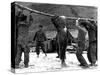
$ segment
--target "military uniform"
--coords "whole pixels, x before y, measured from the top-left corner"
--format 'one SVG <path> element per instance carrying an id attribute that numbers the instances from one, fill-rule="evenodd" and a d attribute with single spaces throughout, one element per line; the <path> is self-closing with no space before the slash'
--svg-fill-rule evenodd
<path id="1" fill-rule="evenodd" d="M 36 32 L 34 37 L 33 40 L 34 42 L 36 39 L 36 52 L 39 57 L 40 51 L 40 46 L 42 50 L 45 54 L 46 56 L 45 48 L 44 41 L 46 41 L 46 37 L 44 32 L 41 30 L 40 30 Z"/>
<path id="2" fill-rule="evenodd" d="M 97 60 L 97 30 L 95 25 L 88 23 L 88 26 L 90 26 L 85 28 L 88 30 L 89 38 L 89 45 L 88 54 L 87 52 L 88 59 L 91 64 L 91 67 L 93 64 L 94 66 Z M 87 24 L 86 23 L 86 25 L 87 25 Z"/>
<path id="3" fill-rule="evenodd" d="M 86 61 L 82 55 L 83 51 L 85 48 L 85 36 L 86 34 L 84 30 L 80 27 L 78 27 L 78 32 L 79 30 L 78 35 L 78 42 L 77 40 L 78 44 L 78 47 L 76 52 L 76 56 L 79 62 L 80 62 L 80 66 L 84 66 L 88 67 L 88 65 Z"/>
<path id="4" fill-rule="evenodd" d="M 82 22 L 81 24 L 87 29 L 89 37 L 89 48 L 87 52 L 87 56 L 89 61 L 91 64 L 91 66 L 94 66 L 97 60 L 97 27 L 92 21 L 88 21 L 86 22 Z"/>
<path id="5" fill-rule="evenodd" d="M 53 23 L 57 30 L 57 41 L 58 51 L 57 52 L 59 57 L 61 61 L 61 66 L 64 67 L 66 66 L 65 60 L 66 56 L 66 45 L 67 47 L 68 43 L 69 36 L 67 35 L 71 34 L 67 31 L 69 30 L 64 31 L 64 27 L 65 27 L 69 28 L 68 27 L 66 24 L 66 18 L 63 16 L 53 16 L 55 17 L 51 18 L 52 23 Z M 73 38 L 72 37 L 72 39 L 73 39 Z"/>
<path id="6" fill-rule="evenodd" d="M 26 22 L 27 16 L 25 16 L 25 15 L 21 13 L 18 17 L 17 15 L 18 19 L 17 17 L 18 21 L 17 28 L 17 37 L 18 35 L 17 40 L 17 54 L 15 59 L 15 63 L 16 69 L 18 67 L 21 60 L 22 52 L 24 52 L 24 61 L 25 67 L 28 67 L 29 57 L 29 50 L 30 52 L 28 45 L 28 32 L 29 24 Z"/>

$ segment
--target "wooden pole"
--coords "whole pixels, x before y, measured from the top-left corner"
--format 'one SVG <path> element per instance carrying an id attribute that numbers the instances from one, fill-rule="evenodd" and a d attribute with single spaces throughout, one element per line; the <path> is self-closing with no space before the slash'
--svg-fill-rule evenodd
<path id="1" fill-rule="evenodd" d="M 19 5 L 17 6 L 21 7 L 34 13 L 47 16 L 51 17 L 55 16 L 54 15 L 42 12 L 29 8 L 24 6 L 17 3 L 14 4 Z"/>
<path id="2" fill-rule="evenodd" d="M 17 3 L 14 4 L 19 5 L 17 6 L 21 7 L 34 13 L 47 16 L 52 17 L 56 16 L 48 13 L 38 11 L 25 6 L 21 5 Z M 80 19 L 87 20 L 98 21 L 95 19 L 85 18 L 73 17 L 66 17 L 66 18 L 79 20 Z"/>

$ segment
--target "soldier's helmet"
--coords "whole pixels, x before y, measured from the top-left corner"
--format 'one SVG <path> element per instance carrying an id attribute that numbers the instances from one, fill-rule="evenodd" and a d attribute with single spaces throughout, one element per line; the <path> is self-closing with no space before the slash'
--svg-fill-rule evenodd
<path id="1" fill-rule="evenodd" d="M 66 18 L 66 16 L 62 16 L 64 15 L 58 17 L 62 18 L 61 19 L 65 20 Z"/>
<path id="2" fill-rule="evenodd" d="M 55 25 L 60 25 L 58 26 L 62 25 L 65 25 L 66 23 L 66 17 L 64 16 L 55 16 L 51 18 L 52 23 Z"/>
<path id="3" fill-rule="evenodd" d="M 65 23 L 66 23 L 66 16 L 59 16 L 60 19 Z"/>

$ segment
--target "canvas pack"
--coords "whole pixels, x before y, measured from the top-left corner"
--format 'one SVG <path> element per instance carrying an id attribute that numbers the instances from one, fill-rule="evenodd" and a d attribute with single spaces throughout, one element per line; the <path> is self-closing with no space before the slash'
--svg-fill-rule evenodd
<path id="1" fill-rule="evenodd" d="M 29 2 L 14 2 L 12 3 L 11 4 L 11 71 L 15 73 L 22 73 L 39 72 L 43 72 L 62 71 L 75 70 L 92 69 L 96 69 L 97 67 L 97 27 L 98 29 L 97 20 L 97 7 L 91 6 L 72 5 L 60 4 L 39 3 Z"/>

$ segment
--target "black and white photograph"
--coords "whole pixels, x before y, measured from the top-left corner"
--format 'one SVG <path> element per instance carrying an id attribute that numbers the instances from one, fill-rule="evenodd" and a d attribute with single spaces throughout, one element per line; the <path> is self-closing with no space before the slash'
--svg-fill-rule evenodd
<path id="1" fill-rule="evenodd" d="M 94 6 L 71 5 L 63 4 L 42 3 L 28 2 L 23 2 L 17 1 L 11 3 L 11 71 L 15 73 L 23 73 L 46 72 L 61 71 L 82 70 L 93 69 L 97 69 L 98 65 L 98 20 L 97 18 L 98 8 Z"/>

